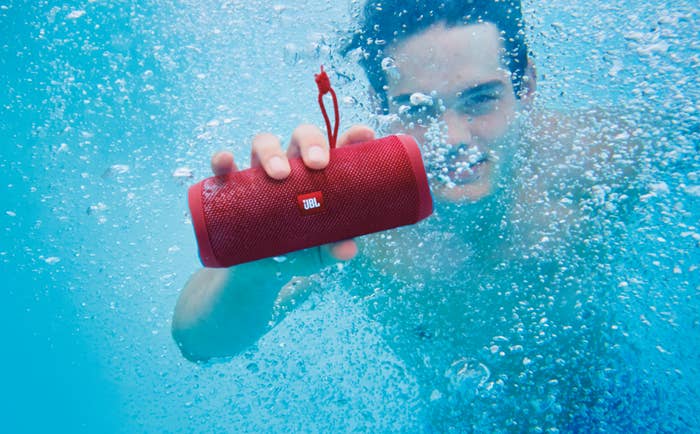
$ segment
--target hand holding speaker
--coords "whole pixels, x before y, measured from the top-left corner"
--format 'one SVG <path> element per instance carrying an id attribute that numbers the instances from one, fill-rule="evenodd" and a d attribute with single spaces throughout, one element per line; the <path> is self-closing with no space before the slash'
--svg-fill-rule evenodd
<path id="1" fill-rule="evenodd" d="M 226 172 L 218 166 L 234 165 L 230 155 L 220 154 L 214 158 L 216 176 L 199 182 L 188 189 L 188 198 L 202 263 L 209 267 L 225 267 L 335 242 L 341 242 L 358 236 L 416 223 L 432 214 L 432 200 L 419 148 L 414 139 L 406 135 L 396 135 L 332 149 L 326 154 L 313 149 L 318 141 L 293 139 L 289 154 L 301 153 L 300 157 L 288 159 L 281 152 L 278 141 L 271 135 L 260 135 L 255 138 L 253 161 L 257 166 L 241 171 Z M 356 253 L 355 245 L 345 242 L 332 247 L 336 257 L 349 258 Z M 309 169 L 310 164 L 326 165 L 325 169 Z M 359 136 L 367 133 L 357 129 L 350 132 Z M 343 138 L 346 144 L 350 141 L 349 134 Z"/>
<path id="2" fill-rule="evenodd" d="M 330 245 L 331 256 L 342 261 L 351 258 L 358 252 L 353 237 L 416 223 L 432 214 L 433 204 L 419 147 L 411 136 L 395 135 L 375 140 L 373 130 L 357 125 L 338 138 L 339 116 L 337 98 L 323 67 L 315 79 L 319 91 L 318 99 L 326 124 L 328 142 L 318 128 L 304 124 L 294 131 L 286 155 L 282 150 L 278 139 L 270 134 L 258 134 L 253 141 L 250 170 L 237 171 L 231 153 L 219 153 L 212 158 L 212 166 L 215 176 L 199 182 L 188 189 L 188 200 L 202 263 L 209 267 L 226 267 L 317 246 Z M 325 94 L 332 94 L 335 121 L 333 129 L 323 101 Z"/>
<path id="3" fill-rule="evenodd" d="M 294 130 L 286 154 L 282 149 L 279 139 L 274 135 L 267 133 L 262 133 L 255 136 L 252 142 L 251 157 L 251 167 L 262 167 L 269 177 L 278 180 L 282 180 L 288 177 L 290 173 L 289 159 L 301 157 L 306 167 L 316 170 L 324 169 L 329 161 L 329 146 L 325 135 L 314 125 L 301 125 Z M 322 255 L 327 255 L 336 260 L 346 261 L 353 258 L 357 252 L 357 244 L 350 239 L 321 246 Z M 341 147 L 364 142 L 374 140 L 375 134 L 371 128 L 363 125 L 355 125 L 339 137 L 336 147 Z M 227 151 L 215 153 L 211 160 L 211 166 L 214 176 L 225 176 L 230 173 L 239 170 L 234 161 L 233 155 Z"/>

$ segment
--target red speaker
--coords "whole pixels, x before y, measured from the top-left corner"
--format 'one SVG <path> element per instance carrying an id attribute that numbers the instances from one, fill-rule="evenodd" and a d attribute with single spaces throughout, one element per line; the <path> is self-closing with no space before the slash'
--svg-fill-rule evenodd
<path id="1" fill-rule="evenodd" d="M 433 204 L 419 148 L 412 137 L 405 135 L 395 135 L 372 141 L 331 149 L 329 164 L 324 170 L 308 169 L 300 158 L 290 159 L 291 172 L 288 178 L 278 181 L 267 176 L 262 166 L 206 179 L 190 187 L 188 195 L 189 205 L 202 263 L 208 267 L 225 267 L 359 236 L 417 222 L 432 214 Z"/>

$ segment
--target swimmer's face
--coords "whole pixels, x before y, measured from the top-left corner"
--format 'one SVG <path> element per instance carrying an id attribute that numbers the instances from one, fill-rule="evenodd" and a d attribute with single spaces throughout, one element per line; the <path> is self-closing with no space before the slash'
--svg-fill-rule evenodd
<path id="1" fill-rule="evenodd" d="M 505 156 L 504 142 L 513 125 L 516 103 L 510 72 L 503 62 L 503 47 L 497 27 L 490 22 L 452 27 L 437 24 L 390 47 L 389 54 L 396 66 L 387 71 L 387 95 L 390 111 L 399 115 L 403 131 L 414 136 L 423 144 L 430 142 L 429 125 L 439 125 L 443 133 L 441 180 L 433 188 L 436 198 L 451 201 L 476 201 L 490 194 L 494 187 L 499 165 Z"/>

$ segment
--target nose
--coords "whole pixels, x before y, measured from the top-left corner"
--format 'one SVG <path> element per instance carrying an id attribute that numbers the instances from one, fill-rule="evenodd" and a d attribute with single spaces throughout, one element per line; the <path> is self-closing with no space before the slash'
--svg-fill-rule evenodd
<path id="1" fill-rule="evenodd" d="M 472 126 L 469 118 L 463 114 L 461 114 L 449 108 L 443 115 L 443 119 L 447 127 L 448 143 L 455 145 L 462 144 L 472 144 L 474 140 L 474 137 L 472 133 Z"/>

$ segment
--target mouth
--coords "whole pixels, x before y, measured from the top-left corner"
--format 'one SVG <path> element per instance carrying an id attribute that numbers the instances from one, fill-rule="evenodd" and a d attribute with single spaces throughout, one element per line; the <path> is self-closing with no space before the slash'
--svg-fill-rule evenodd
<path id="1" fill-rule="evenodd" d="M 461 144 L 451 149 L 445 157 L 445 170 L 443 172 L 450 183 L 457 185 L 463 185 L 473 183 L 478 181 L 488 174 L 486 172 L 490 161 L 487 153 L 480 150 L 475 146 Z"/>
<path id="2" fill-rule="evenodd" d="M 476 145 L 463 143 L 450 145 L 442 142 L 440 145 L 428 149 L 425 154 L 426 166 L 429 173 L 429 177 L 449 187 L 464 185 L 475 183 L 484 178 L 488 177 L 491 160 L 489 153 L 482 150 Z"/>
<path id="3" fill-rule="evenodd" d="M 485 174 L 486 168 L 489 161 L 486 155 L 482 155 L 471 160 L 460 159 L 451 164 L 447 174 L 450 181 L 457 185 L 463 185 L 473 183 L 479 181 Z"/>

